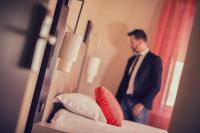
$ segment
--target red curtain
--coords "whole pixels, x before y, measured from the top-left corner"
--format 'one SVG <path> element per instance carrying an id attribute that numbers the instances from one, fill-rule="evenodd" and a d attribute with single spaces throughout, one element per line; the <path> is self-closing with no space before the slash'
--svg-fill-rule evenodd
<path id="1" fill-rule="evenodd" d="M 165 129 L 168 127 L 169 122 L 169 118 L 167 118 L 168 117 L 170 117 L 171 109 L 163 109 L 166 108 L 163 103 L 165 103 L 167 94 L 169 88 L 167 87 L 166 86 L 167 80 L 170 75 L 169 68 L 174 67 L 175 62 L 177 59 L 179 52 L 183 52 L 182 53 L 183 56 L 186 52 L 187 47 L 192 27 L 192 24 L 195 16 L 196 6 L 196 0 L 165 0 L 158 23 L 157 27 L 151 47 L 152 51 L 158 55 L 161 56 L 163 63 L 163 73 L 161 90 L 157 96 L 154 101 L 154 106 L 152 111 L 150 114 L 150 118 L 149 123 L 150 125 Z M 162 123 L 166 123 L 163 126 Z"/>

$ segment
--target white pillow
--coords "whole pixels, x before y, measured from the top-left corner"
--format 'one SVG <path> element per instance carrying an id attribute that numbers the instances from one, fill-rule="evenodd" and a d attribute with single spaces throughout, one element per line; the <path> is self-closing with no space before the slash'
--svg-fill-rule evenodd
<path id="1" fill-rule="evenodd" d="M 90 127 L 92 125 L 88 124 L 89 123 L 93 123 L 94 121 L 85 117 L 78 115 L 74 113 L 70 112 L 69 111 L 64 109 L 61 109 L 57 112 L 56 112 L 52 120 L 51 119 L 51 124 L 53 127 L 62 128 L 68 128 L 70 127 L 71 128 L 84 126 L 81 124 L 85 123 L 86 125 L 86 122 L 88 125 L 86 126 Z M 98 122 L 97 120 L 96 122 Z"/>
<path id="2" fill-rule="evenodd" d="M 86 95 L 79 93 L 68 93 L 66 94 L 62 94 L 56 97 L 55 101 L 58 101 L 62 103 L 64 107 L 68 109 L 70 111 L 77 114 L 91 119 L 105 123 L 107 122 L 105 117 L 101 109 L 98 104 L 97 104 L 95 100 L 94 100 L 90 97 Z"/>

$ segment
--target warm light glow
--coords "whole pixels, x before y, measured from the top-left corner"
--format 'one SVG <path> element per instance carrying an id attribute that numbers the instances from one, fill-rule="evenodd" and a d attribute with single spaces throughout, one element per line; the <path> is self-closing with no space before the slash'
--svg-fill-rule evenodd
<path id="1" fill-rule="evenodd" d="M 94 79 L 98 72 L 101 60 L 99 59 L 101 58 L 95 57 L 91 57 L 88 63 L 88 64 L 86 72 L 87 76 L 86 79 L 88 83 L 92 83 L 94 80 Z"/>

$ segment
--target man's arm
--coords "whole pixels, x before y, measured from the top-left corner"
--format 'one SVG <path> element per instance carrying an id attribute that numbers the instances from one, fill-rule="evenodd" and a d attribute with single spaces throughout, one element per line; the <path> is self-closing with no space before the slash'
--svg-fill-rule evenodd
<path id="1" fill-rule="evenodd" d="M 141 103 L 145 106 L 149 104 L 149 101 L 152 101 L 159 91 L 161 86 L 162 72 L 162 62 L 160 57 L 159 57 L 157 58 L 156 58 L 152 64 L 151 81 L 149 90 L 146 95 L 146 96 L 141 99 L 140 102 Z"/>

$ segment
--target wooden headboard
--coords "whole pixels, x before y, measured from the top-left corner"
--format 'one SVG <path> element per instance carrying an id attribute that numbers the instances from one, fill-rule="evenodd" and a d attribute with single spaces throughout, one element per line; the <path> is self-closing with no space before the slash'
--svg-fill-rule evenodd
<path id="1" fill-rule="evenodd" d="M 77 90 L 81 68 L 83 64 L 83 61 L 84 55 L 86 51 L 86 47 L 84 43 L 81 46 L 77 60 L 74 64 L 73 64 L 71 73 L 67 73 L 56 69 L 54 73 L 52 81 L 50 87 L 50 89 L 46 103 L 43 116 L 42 119 L 42 121 L 46 121 L 50 112 L 52 109 L 53 104 L 52 104 L 54 97 L 58 95 L 58 94 L 65 93 L 71 93 L 76 91 Z M 59 57 L 56 62 L 56 66 L 57 66 L 59 62 Z"/>

